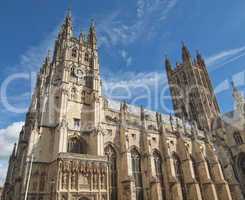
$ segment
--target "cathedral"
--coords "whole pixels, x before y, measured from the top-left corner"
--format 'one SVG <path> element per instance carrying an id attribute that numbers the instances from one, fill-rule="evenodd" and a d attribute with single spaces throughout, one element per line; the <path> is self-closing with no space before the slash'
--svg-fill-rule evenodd
<path id="1" fill-rule="evenodd" d="M 194 60 L 183 43 L 182 52 L 182 63 L 173 68 L 170 59 L 166 58 L 165 64 L 175 112 L 174 116 L 155 112 L 123 102 L 116 102 L 103 96 L 95 25 L 92 22 L 87 35 L 81 33 L 78 38 L 73 35 L 72 17 L 70 11 L 66 17 L 55 42 L 54 53 L 47 56 L 38 74 L 36 85 L 24 125 L 19 135 L 19 139 L 9 159 L 9 165 L 3 192 L 2 200 L 243 200 L 245 191 L 245 159 L 244 146 L 245 136 L 242 128 L 238 124 L 243 123 L 244 98 L 233 84 L 233 95 L 237 103 L 236 111 L 222 115 L 219 108 L 206 67 L 205 62 L 199 52 Z M 225 115 L 237 115 L 232 127 L 225 119 Z"/>

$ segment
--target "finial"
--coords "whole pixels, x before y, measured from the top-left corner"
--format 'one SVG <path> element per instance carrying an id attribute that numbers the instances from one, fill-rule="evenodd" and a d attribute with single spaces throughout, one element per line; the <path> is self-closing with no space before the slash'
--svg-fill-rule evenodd
<path id="1" fill-rule="evenodd" d="M 183 48 L 185 46 L 185 42 L 183 40 L 181 42 Z"/>
<path id="2" fill-rule="evenodd" d="M 91 20 L 91 25 L 90 26 L 91 28 L 95 28 L 95 21 L 93 17 Z"/>
<path id="3" fill-rule="evenodd" d="M 69 0 L 68 8 L 67 11 L 67 15 L 68 17 L 72 17 L 72 0 Z"/>

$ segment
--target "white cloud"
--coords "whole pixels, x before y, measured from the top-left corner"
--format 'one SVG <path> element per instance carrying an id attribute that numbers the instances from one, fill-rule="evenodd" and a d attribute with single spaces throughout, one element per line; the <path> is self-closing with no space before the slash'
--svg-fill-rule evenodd
<path id="1" fill-rule="evenodd" d="M 132 57 L 130 56 L 129 55 L 127 51 L 125 50 L 121 50 L 120 55 L 121 53 L 121 56 L 125 62 L 126 64 L 126 66 L 130 66 L 132 63 Z"/>
<path id="2" fill-rule="evenodd" d="M 108 46 L 114 46 L 120 44 L 125 45 L 125 46 L 130 44 L 142 36 L 145 40 L 151 38 L 154 34 L 155 28 L 160 26 L 167 17 L 172 9 L 176 6 L 178 0 L 137 0 L 136 11 L 136 17 L 132 17 L 132 19 L 126 23 L 121 20 L 125 19 L 119 14 L 121 13 L 117 11 L 108 16 L 99 22 L 97 27 L 101 44 Z"/>
<path id="3" fill-rule="evenodd" d="M 4 162 L 0 163 L 0 186 L 3 186 L 4 184 L 5 179 L 7 172 L 7 162 Z"/>
<path id="4" fill-rule="evenodd" d="M 24 122 L 14 122 L 7 127 L 2 129 L 0 129 L 0 184 L 1 186 L 4 182 L 7 171 L 7 165 L 10 154 L 11 155 L 14 145 L 17 141 L 22 127 L 24 124 Z"/>
<path id="5" fill-rule="evenodd" d="M 242 46 L 242 47 L 231 49 L 225 50 L 217 53 L 206 58 L 206 63 L 207 65 L 212 67 L 212 65 L 216 69 L 227 64 L 235 61 L 244 56 L 245 56 L 245 46 Z"/>
<path id="6" fill-rule="evenodd" d="M 116 74 L 109 74 L 108 78 L 104 78 L 103 81 L 103 90 L 106 96 L 113 98 L 114 97 L 123 97 L 124 94 L 125 96 L 125 92 L 129 92 L 131 97 L 135 96 L 140 95 L 146 90 L 150 92 L 150 93 L 157 92 L 152 90 L 160 90 L 162 85 L 166 84 L 167 80 L 166 76 L 162 73 L 154 72 L 142 73 L 126 72 L 122 73 L 120 72 Z"/>
<path id="7" fill-rule="evenodd" d="M 0 159 L 7 159 L 11 153 L 13 148 L 14 143 L 18 140 L 19 134 L 24 123 L 25 122 L 15 122 L 13 123 L 7 127 L 3 129 L 0 129 Z"/>

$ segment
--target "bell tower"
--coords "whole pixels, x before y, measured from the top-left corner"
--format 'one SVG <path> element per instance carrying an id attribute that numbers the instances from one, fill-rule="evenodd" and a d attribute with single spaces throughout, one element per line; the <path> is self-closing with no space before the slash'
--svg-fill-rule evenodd
<path id="1" fill-rule="evenodd" d="M 200 53 L 198 51 L 196 58 L 192 60 L 192 57 L 186 45 L 183 42 L 182 49 L 182 63 L 177 63 L 175 68 L 173 68 L 169 58 L 166 58 L 165 63 L 166 70 L 172 98 L 174 111 L 176 116 L 186 120 L 196 121 L 199 128 L 203 130 L 210 130 L 212 121 L 214 119 L 219 115 L 220 111 L 218 105 L 210 79 L 207 70 L 205 62 Z"/>
<path id="2" fill-rule="evenodd" d="M 95 23 L 92 21 L 88 31 L 88 34 L 80 33 L 78 37 L 74 36 L 73 32 L 72 17 L 71 11 L 69 11 L 66 17 L 55 42 L 54 54 L 50 66 L 51 70 L 45 79 L 47 88 L 45 89 L 46 99 L 43 103 L 43 113 L 41 122 L 41 126 L 50 127 L 56 127 L 57 135 L 55 139 L 56 144 L 55 147 L 54 156 L 60 152 L 65 152 L 69 151 L 69 139 L 76 137 L 83 140 L 82 145 L 84 151 L 79 153 L 98 155 L 102 154 L 103 150 L 99 149 L 96 141 L 99 138 L 91 138 L 99 136 L 95 133 L 100 125 L 101 107 L 102 102 L 101 93 L 101 85 L 99 64 Z M 97 146 L 98 148 L 89 148 L 89 146 Z"/>

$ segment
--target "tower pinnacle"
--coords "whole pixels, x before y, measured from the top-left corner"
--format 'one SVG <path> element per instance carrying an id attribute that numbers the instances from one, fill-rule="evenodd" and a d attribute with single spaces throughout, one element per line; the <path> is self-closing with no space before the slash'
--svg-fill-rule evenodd
<path id="1" fill-rule="evenodd" d="M 183 41 L 182 43 L 182 59 L 184 63 L 191 63 L 191 55 L 188 48 L 187 47 Z"/>

